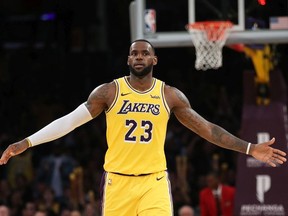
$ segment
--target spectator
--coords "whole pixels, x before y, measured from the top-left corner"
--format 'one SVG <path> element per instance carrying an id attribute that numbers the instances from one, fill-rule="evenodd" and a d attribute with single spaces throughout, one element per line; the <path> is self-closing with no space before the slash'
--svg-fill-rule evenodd
<path id="1" fill-rule="evenodd" d="M 54 192 L 52 188 L 48 187 L 47 187 L 44 192 L 41 200 L 39 201 L 38 206 L 39 209 L 44 210 L 49 213 L 55 215 L 59 215 L 60 209 L 60 204 L 55 198 Z"/>
<path id="2" fill-rule="evenodd" d="M 63 209 L 61 212 L 60 216 L 71 216 L 71 211 L 68 209 Z"/>
<path id="3" fill-rule="evenodd" d="M 194 216 L 194 211 L 193 207 L 192 207 L 189 205 L 183 205 L 178 211 L 178 216 Z"/>
<path id="4" fill-rule="evenodd" d="M 84 208 L 83 215 L 86 216 L 97 216 L 99 215 L 97 209 L 98 208 L 94 205 L 92 205 L 94 204 L 89 202 L 87 203 L 86 203 Z"/>
<path id="5" fill-rule="evenodd" d="M 200 210 L 201 216 L 233 216 L 234 205 L 235 193 L 235 188 L 231 186 L 223 184 L 222 184 L 220 179 L 218 173 L 212 172 L 206 176 L 206 182 L 207 186 L 203 188 L 200 192 L 200 199 L 199 197 L 200 205 Z"/>
<path id="6" fill-rule="evenodd" d="M 21 211 L 23 204 L 24 204 L 23 199 L 24 198 L 21 191 L 19 190 L 14 189 L 11 193 L 8 200 L 8 205 L 10 209 L 10 215 L 13 216 L 17 216 L 21 215 Z"/>
<path id="7" fill-rule="evenodd" d="M 57 215 L 62 216 L 70 216 L 72 209 L 69 205 L 63 203 L 63 204 L 60 205 L 59 214 Z"/>
<path id="8" fill-rule="evenodd" d="M 37 210 L 34 216 L 48 216 L 47 212 L 43 210 Z"/>
<path id="9" fill-rule="evenodd" d="M 4 205 L 1 205 L 0 203 L 0 216 L 10 216 L 10 210 L 8 206 Z"/>
<path id="10" fill-rule="evenodd" d="M 7 178 L 10 185 L 12 189 L 18 188 L 20 186 L 19 183 L 20 177 L 21 179 L 21 181 L 25 181 L 25 184 L 29 183 L 33 180 L 34 176 L 34 170 L 32 160 L 32 152 L 26 152 L 18 158 L 13 158 L 9 164 L 7 168 Z"/>
<path id="11" fill-rule="evenodd" d="M 46 156 L 41 160 L 40 165 L 37 170 L 37 181 L 44 182 L 44 183 L 52 188 L 55 194 L 54 193 L 55 199 L 56 199 L 60 201 L 63 197 L 63 189 L 69 187 L 70 182 L 69 177 L 70 174 L 77 165 L 77 163 L 75 159 L 69 155 L 65 153 L 65 149 L 61 144 L 57 145 L 58 144 L 54 143 L 52 153 Z"/>
<path id="12" fill-rule="evenodd" d="M 81 212 L 78 210 L 72 210 L 70 216 L 81 216 Z"/>
<path id="13" fill-rule="evenodd" d="M 24 204 L 24 208 L 22 210 L 22 216 L 34 216 L 36 212 L 36 204 L 32 201 L 28 201 Z"/>

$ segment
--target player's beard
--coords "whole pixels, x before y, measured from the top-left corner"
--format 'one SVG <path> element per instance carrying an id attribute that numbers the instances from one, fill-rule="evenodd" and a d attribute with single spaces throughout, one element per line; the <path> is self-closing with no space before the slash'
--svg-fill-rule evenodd
<path id="1" fill-rule="evenodd" d="M 144 77 L 151 72 L 152 72 L 153 66 L 152 62 L 151 64 L 146 67 L 144 67 L 141 71 L 137 70 L 136 70 L 130 65 L 129 64 L 129 69 L 132 74 L 139 78 L 143 78 Z"/>

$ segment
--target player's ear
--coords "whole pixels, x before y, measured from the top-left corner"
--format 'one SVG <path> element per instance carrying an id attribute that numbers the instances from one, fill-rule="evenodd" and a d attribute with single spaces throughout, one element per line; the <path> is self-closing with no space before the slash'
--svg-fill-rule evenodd
<path id="1" fill-rule="evenodd" d="M 156 56 L 154 56 L 153 59 L 153 65 L 157 65 L 158 61 L 158 57 Z"/>

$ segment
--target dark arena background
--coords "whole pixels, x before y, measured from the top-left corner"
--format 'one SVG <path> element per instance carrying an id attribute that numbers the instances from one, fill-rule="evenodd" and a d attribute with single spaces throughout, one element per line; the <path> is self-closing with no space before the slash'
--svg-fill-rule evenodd
<path id="1" fill-rule="evenodd" d="M 128 74 L 127 59 L 131 38 L 131 18 L 129 8 L 131 0 L 88 0 L 84 1 L 68 0 L 0 0 L 0 153 L 10 144 L 26 137 L 52 121 L 70 112 L 87 99 L 90 93 L 96 86 Z M 194 69 L 195 49 L 191 46 L 156 47 L 156 54 L 159 60 L 158 65 L 154 67 L 154 76 L 165 81 L 168 85 L 175 86 L 185 93 L 190 101 L 192 108 L 208 120 L 221 126 L 233 134 L 255 143 L 276 137 L 275 147 L 287 151 L 287 121 L 286 117 L 288 65 L 288 42 L 277 43 L 273 40 L 264 44 L 249 44 L 250 49 L 262 51 L 266 45 L 270 48 L 268 63 L 272 65 L 268 73 L 269 81 L 261 85 L 254 80 L 259 74 L 250 55 L 223 46 L 223 67 L 202 71 Z M 103 112 L 99 117 L 55 141 L 37 146 L 10 160 L 8 164 L 0 167 L 0 205 L 9 206 L 11 216 L 28 216 L 33 214 L 24 213 L 28 207 L 47 210 L 47 215 L 64 215 L 64 211 L 78 210 L 82 215 L 99 216 L 99 189 L 103 168 L 104 155 L 106 150 L 105 123 L 105 116 Z M 165 147 L 168 170 L 171 180 L 175 216 L 178 216 L 178 209 L 185 204 L 193 206 L 196 216 L 200 216 L 199 193 L 206 185 L 206 175 L 211 171 L 217 171 L 220 175 L 222 183 L 236 188 L 235 207 L 235 216 L 246 215 L 288 215 L 287 188 L 280 188 L 288 182 L 287 166 L 277 168 L 273 171 L 249 157 L 213 145 L 182 126 L 172 114 L 169 122 Z M 157 31 L 183 31 L 188 21 L 188 1 L 157 0 L 159 1 L 146 1 L 147 8 L 155 9 L 156 15 Z M 245 0 L 245 30 L 251 30 L 257 24 L 258 29 L 269 29 L 270 17 L 288 17 L 288 5 L 286 0 Z M 230 0 L 221 0 L 222 8 L 218 10 L 213 1 L 203 1 L 203 8 L 198 1 L 198 15 L 203 18 L 209 11 L 218 18 L 224 15 L 220 13 Z M 53 167 L 60 157 L 63 163 L 59 165 L 60 173 L 55 174 Z M 230 20 L 235 14 L 231 12 Z"/>

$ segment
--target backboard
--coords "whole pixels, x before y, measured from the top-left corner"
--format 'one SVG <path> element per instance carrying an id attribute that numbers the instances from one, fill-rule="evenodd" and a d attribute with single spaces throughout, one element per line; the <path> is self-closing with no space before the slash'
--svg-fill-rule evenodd
<path id="1" fill-rule="evenodd" d="M 225 44 L 236 44 L 241 43 L 246 44 L 269 43 L 288 43 L 288 28 L 278 29 L 273 29 L 269 28 L 269 19 L 276 17 L 284 17 L 288 16 L 287 7 L 287 1 L 279 0 L 268 1 L 264 0 L 239 0 L 235 1 L 223 0 L 219 1 L 207 0 L 194 0 L 178 1 L 166 0 L 161 5 L 161 1 L 135 0 L 130 3 L 130 15 L 131 41 L 140 38 L 148 39 L 156 47 L 175 47 L 194 46 L 191 42 L 191 37 L 185 29 L 185 24 L 206 20 L 228 20 L 233 21 L 234 25 Z M 146 9 L 154 9 L 156 12 L 156 22 L 157 30 L 153 33 L 145 31 L 145 26 L 144 13 Z M 266 22 L 266 28 L 253 28 L 253 26 L 249 26 L 249 22 L 257 22 L 257 20 Z M 174 13 L 164 15 L 159 12 L 167 10 L 174 11 Z M 166 29 L 161 27 L 161 19 L 163 24 L 166 20 Z M 249 17 L 250 14 L 255 15 L 255 17 Z M 173 25 L 179 28 L 172 29 Z M 182 27 L 180 24 L 182 20 Z M 265 5 L 260 4 L 265 3 Z M 180 16 L 175 16 L 175 14 Z"/>

